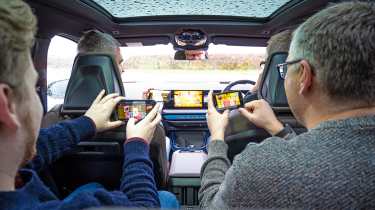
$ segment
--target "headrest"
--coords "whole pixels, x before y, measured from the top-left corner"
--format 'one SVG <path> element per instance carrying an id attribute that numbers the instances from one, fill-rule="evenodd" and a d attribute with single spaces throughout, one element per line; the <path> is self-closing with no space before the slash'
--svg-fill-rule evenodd
<path id="1" fill-rule="evenodd" d="M 67 88 L 64 101 L 63 108 L 64 111 L 70 110 L 72 111 L 87 110 L 100 91 L 103 89 L 106 91 L 106 94 L 113 93 L 118 93 L 124 97 L 125 94 L 118 67 L 113 56 L 106 54 L 93 54 L 78 54 L 75 59 L 70 79 Z"/>
<path id="2" fill-rule="evenodd" d="M 264 68 L 261 82 L 260 87 L 258 91 L 258 98 L 262 98 L 268 102 L 272 107 L 289 107 L 286 96 L 284 86 L 284 80 L 280 76 L 279 72 L 277 68 L 277 65 L 285 62 L 287 58 L 288 54 L 287 52 L 276 52 L 271 55 L 268 59 Z"/>

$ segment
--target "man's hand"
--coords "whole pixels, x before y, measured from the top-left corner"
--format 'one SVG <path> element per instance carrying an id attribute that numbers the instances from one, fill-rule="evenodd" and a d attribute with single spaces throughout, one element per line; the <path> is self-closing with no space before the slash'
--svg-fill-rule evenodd
<path id="1" fill-rule="evenodd" d="M 126 130 L 127 138 L 128 139 L 134 138 L 136 137 L 141 138 L 145 140 L 149 143 L 151 142 L 156 126 L 160 123 L 161 119 L 161 115 L 158 111 L 160 106 L 158 103 L 148 114 L 144 119 L 135 124 L 135 119 L 133 118 L 129 119 Z"/>
<path id="2" fill-rule="evenodd" d="M 207 121 L 208 127 L 211 135 L 211 139 L 214 140 L 224 140 L 224 136 L 225 130 L 228 124 L 229 118 L 229 110 L 225 110 L 223 114 L 220 114 L 216 109 L 213 103 L 212 91 L 210 91 L 208 95 L 208 102 Z"/>
<path id="3" fill-rule="evenodd" d="M 271 135 L 275 135 L 283 129 L 283 125 L 278 120 L 275 115 L 272 109 L 268 103 L 264 100 L 262 99 L 260 100 L 256 100 L 245 104 L 245 108 L 240 108 L 239 111 L 242 115 L 246 117 L 247 119 L 258 127 L 263 128 L 268 131 Z"/>
<path id="4" fill-rule="evenodd" d="M 105 92 L 103 89 L 99 94 L 85 114 L 85 116 L 90 118 L 95 123 L 96 129 L 97 132 L 101 132 L 107 130 L 118 127 L 124 123 L 121 121 L 116 121 L 112 122 L 110 121 L 110 117 L 117 103 L 121 100 L 125 99 L 124 97 L 120 96 L 119 97 L 117 93 L 110 94 L 104 97 Z"/>

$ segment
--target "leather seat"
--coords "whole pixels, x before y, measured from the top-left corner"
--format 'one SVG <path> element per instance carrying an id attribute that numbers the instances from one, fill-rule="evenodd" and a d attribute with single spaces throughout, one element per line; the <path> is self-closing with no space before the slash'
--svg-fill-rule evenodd
<path id="1" fill-rule="evenodd" d="M 82 139 L 76 149 L 56 162 L 51 168 L 53 178 L 60 190 L 69 189 L 60 194 L 67 194 L 72 190 L 81 185 L 90 182 L 98 182 L 110 189 L 114 189 L 119 186 L 122 170 L 123 153 L 122 144 L 126 137 L 126 130 L 124 125 L 120 127 L 109 131 L 100 133 L 91 139 Z M 101 90 L 105 89 L 106 93 L 113 93 L 117 92 L 121 95 L 125 94 L 118 69 L 113 57 L 105 54 L 79 54 L 75 59 L 70 80 L 65 95 L 64 104 L 57 105 L 46 114 L 43 119 L 42 124 L 44 128 L 63 120 L 70 119 L 80 116 L 86 111 Z M 150 145 L 150 156 L 154 166 L 154 170 L 155 178 L 158 188 L 165 188 L 167 183 L 168 175 L 168 163 L 166 153 L 165 133 L 163 127 L 160 125 L 156 128 L 154 137 Z"/>
<path id="2" fill-rule="evenodd" d="M 269 56 L 266 62 L 258 92 L 258 98 L 266 100 L 270 104 L 279 120 L 283 123 L 289 124 L 298 134 L 306 131 L 307 130 L 296 121 L 290 110 L 285 93 L 284 85 L 284 81 L 280 76 L 277 67 L 277 65 L 285 62 L 288 55 L 288 52 L 276 52 Z M 226 130 L 225 140 L 229 146 L 228 153 L 228 158 L 232 161 L 235 155 L 239 154 L 246 146 L 250 142 L 258 143 L 271 136 L 263 129 L 258 128 L 250 122 L 236 110 L 235 110 L 230 113 L 229 124 Z"/>

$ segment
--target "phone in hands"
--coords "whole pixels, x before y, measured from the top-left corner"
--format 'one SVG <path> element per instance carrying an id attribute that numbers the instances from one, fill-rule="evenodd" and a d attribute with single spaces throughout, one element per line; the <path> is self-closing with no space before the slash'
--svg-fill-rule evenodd
<path id="1" fill-rule="evenodd" d="M 152 100 L 122 100 L 116 105 L 115 116 L 116 120 L 126 121 L 126 122 L 131 118 L 135 118 L 137 123 L 138 122 L 145 118 L 148 113 L 153 109 L 156 104 L 156 101 Z"/>
<path id="2" fill-rule="evenodd" d="M 222 112 L 226 110 L 232 110 L 240 108 L 238 107 L 243 107 L 243 102 L 242 93 L 239 91 L 227 91 L 229 92 L 218 93 L 214 93 L 213 96 L 213 101 L 216 108 L 219 112 Z"/>

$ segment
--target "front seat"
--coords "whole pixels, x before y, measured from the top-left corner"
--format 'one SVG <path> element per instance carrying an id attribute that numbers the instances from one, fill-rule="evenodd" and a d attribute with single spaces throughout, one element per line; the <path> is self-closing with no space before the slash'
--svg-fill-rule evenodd
<path id="1" fill-rule="evenodd" d="M 285 62 L 288 55 L 288 52 L 276 52 L 269 56 L 266 62 L 258 92 L 258 98 L 266 100 L 270 104 L 279 120 L 283 123 L 289 124 L 296 132 L 298 134 L 306 131 L 306 129 L 297 122 L 291 112 L 286 98 L 283 79 L 280 76 L 277 67 L 277 65 Z M 257 127 L 248 121 L 249 120 L 243 116 L 236 110 L 235 110 L 230 113 L 228 126 L 226 130 L 225 140 L 228 145 L 228 158 L 233 161 L 234 156 L 242 152 L 243 150 L 249 142 L 259 143 L 270 136 L 265 130 Z"/>
<path id="2" fill-rule="evenodd" d="M 89 182 L 98 182 L 111 189 L 116 189 L 119 185 L 122 172 L 123 152 L 122 144 L 126 136 L 125 126 L 98 134 L 91 139 L 82 139 L 76 149 L 59 160 L 51 167 L 52 176 L 54 181 L 58 187 L 61 195 L 66 195 L 77 187 Z M 65 95 L 64 104 L 57 105 L 43 117 L 42 125 L 43 129 L 62 120 L 75 118 L 84 114 L 98 94 L 103 89 L 108 93 L 113 93 L 118 92 L 121 96 L 125 94 L 118 69 L 113 57 L 105 54 L 79 54 L 75 59 L 70 80 L 69 81 Z M 154 137 L 150 145 L 150 156 L 154 166 L 154 170 L 155 178 L 158 188 L 165 188 L 167 183 L 168 165 L 166 154 L 165 135 L 163 126 L 157 126 Z"/>

